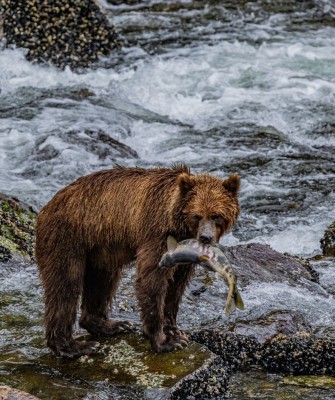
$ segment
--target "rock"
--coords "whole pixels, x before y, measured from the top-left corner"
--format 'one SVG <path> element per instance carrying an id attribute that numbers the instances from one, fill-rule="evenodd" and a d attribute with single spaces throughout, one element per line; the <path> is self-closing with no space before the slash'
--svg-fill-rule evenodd
<path id="1" fill-rule="evenodd" d="M 272 373 L 256 370 L 249 370 L 251 371 L 238 373 L 231 377 L 229 388 L 230 399 L 276 399 L 285 400 L 294 399 L 310 399 L 329 400 L 335 398 L 335 378 L 327 376 L 313 376 L 309 375 L 297 376 L 285 375 Z"/>
<path id="2" fill-rule="evenodd" d="M 39 400 L 38 398 L 29 394 L 7 386 L 0 386 L 0 399 L 3 400 Z"/>
<path id="3" fill-rule="evenodd" d="M 192 339 L 203 344 L 216 354 L 220 356 L 226 365 L 233 368 L 233 371 L 244 369 L 251 366 L 260 366 L 267 371 L 295 374 L 314 374 L 335 375 L 335 339 L 317 339 L 311 334 L 307 332 L 297 332 L 296 334 L 288 336 L 279 334 L 270 340 L 260 345 L 255 339 L 227 332 L 221 329 L 214 329 L 212 330 L 203 330 L 195 331 L 192 335 Z"/>
<path id="4" fill-rule="evenodd" d="M 186 399 L 199 400 L 219 400 L 223 398 L 227 392 L 230 373 L 228 368 L 220 357 L 213 357 L 207 361 L 198 369 L 182 379 L 169 390 L 169 394 L 163 398 L 167 400 L 182 400 Z"/>
<path id="5" fill-rule="evenodd" d="M 35 240 L 34 227 L 36 212 L 31 207 L 15 198 L 0 193 L 0 262 L 5 262 L 13 257 L 18 258 L 22 258 L 32 260 L 33 258 Z"/>
<path id="6" fill-rule="evenodd" d="M 270 246 L 256 243 L 250 243 L 250 244 L 231 247 L 222 247 L 228 259 L 232 265 L 238 277 L 239 283 L 243 288 L 252 282 L 288 282 L 294 285 L 305 282 L 305 280 L 315 281 L 315 276 L 300 262 L 296 259 L 287 255 L 282 254 L 272 249 Z"/>
<path id="7" fill-rule="evenodd" d="M 304 332 L 300 332 L 290 338 L 285 335 L 279 335 L 262 349 L 260 357 L 260 365 L 268 371 L 274 371 L 292 374 L 311 374 L 335 375 L 335 339 L 316 339 L 310 334 Z"/>
<path id="8" fill-rule="evenodd" d="M 36 144 L 36 153 L 35 158 L 39 161 L 51 160 L 59 155 L 59 150 L 52 145 L 46 143 L 50 142 L 52 137 L 60 138 L 71 147 L 72 146 L 76 149 L 79 145 L 82 150 L 89 152 L 88 153 L 97 155 L 100 160 L 104 160 L 107 159 L 116 161 L 119 158 L 138 158 L 137 152 L 128 146 L 114 139 L 101 130 L 93 130 L 85 129 L 84 131 L 78 130 L 71 130 L 63 133 L 55 132 L 50 133 L 44 137 L 39 138 Z"/>
<path id="9" fill-rule="evenodd" d="M 331 256 L 335 257 L 335 220 L 333 223 L 329 225 L 324 234 L 323 238 L 321 240 L 320 239 L 322 252 L 324 256 Z"/>
<path id="10" fill-rule="evenodd" d="M 311 327 L 300 313 L 292 311 L 274 311 L 258 319 L 251 321 L 238 320 L 233 325 L 228 328 L 228 330 L 236 334 L 247 337 L 254 337 L 258 343 L 263 344 L 279 334 L 283 334 L 287 336 L 290 336 L 300 331 L 311 332 Z"/>
<path id="11" fill-rule="evenodd" d="M 204 345 L 214 353 L 220 357 L 231 372 L 239 370 L 244 370 L 254 364 L 257 364 L 257 359 L 259 355 L 259 351 L 261 347 L 255 338 L 251 337 L 247 337 L 229 332 L 224 329 L 204 329 L 194 330 L 190 336 L 191 340 L 193 340 Z"/>
<path id="12" fill-rule="evenodd" d="M 3 32 L 7 45 L 14 45 L 28 49 L 26 56 L 28 60 L 39 63 L 50 62 L 55 66 L 64 69 L 66 65 L 73 68 L 86 67 L 97 61 L 99 56 L 109 54 L 111 50 L 119 47 L 115 30 L 109 23 L 106 17 L 97 4 L 91 0 L 84 1 L 66 0 L 47 1 L 33 0 L 21 3 L 13 0 L 3 0 L 2 4 L 3 24 Z"/>
<path id="13" fill-rule="evenodd" d="M 99 159 L 114 158 L 114 159 L 122 157 L 123 158 L 129 157 L 132 158 L 138 158 L 137 152 L 128 146 L 114 139 L 107 134 L 100 130 L 90 130 L 86 129 L 83 133 L 79 131 L 73 131 L 67 132 L 67 136 L 69 143 L 81 143 L 85 149 L 89 152 L 98 155 Z"/>

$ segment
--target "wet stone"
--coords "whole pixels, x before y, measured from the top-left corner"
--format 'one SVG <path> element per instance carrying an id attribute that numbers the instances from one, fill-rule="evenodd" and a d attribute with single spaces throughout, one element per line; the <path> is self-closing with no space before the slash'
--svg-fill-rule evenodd
<path id="1" fill-rule="evenodd" d="M 253 337 L 261 344 L 263 344 L 279 334 L 283 334 L 289 336 L 301 331 L 307 332 L 311 332 L 311 328 L 304 318 L 299 312 L 289 311 L 274 311 L 258 319 L 251 321 L 247 321 L 239 320 L 227 329 L 236 334 L 248 337 Z"/>
<path id="2" fill-rule="evenodd" d="M 234 400 L 256 399 L 277 400 L 330 400 L 335 398 L 334 378 L 327 376 L 294 376 L 270 373 L 257 370 L 253 370 L 246 373 L 238 373 L 232 377 L 229 385 L 230 391 L 230 395 L 229 399 Z"/>
<path id="3" fill-rule="evenodd" d="M 256 243 L 250 243 L 250 244 L 231 247 L 222 246 L 226 256 L 232 265 L 238 277 L 240 285 L 244 287 L 253 282 L 279 282 L 288 281 L 292 284 L 300 284 L 304 286 L 308 286 L 308 281 L 315 281 L 316 275 L 311 269 L 306 267 L 304 262 L 301 262 L 297 259 L 273 250 L 270 246 Z"/>

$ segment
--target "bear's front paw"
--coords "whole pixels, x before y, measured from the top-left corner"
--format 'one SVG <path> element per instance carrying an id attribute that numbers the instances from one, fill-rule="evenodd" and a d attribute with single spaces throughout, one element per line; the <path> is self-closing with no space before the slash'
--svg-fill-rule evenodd
<path id="1" fill-rule="evenodd" d="M 165 352 L 169 352 L 182 349 L 182 348 L 187 347 L 189 341 L 187 337 L 184 333 L 176 334 L 175 330 L 172 335 L 168 334 L 173 331 L 168 331 L 166 337 L 167 338 L 163 341 L 157 341 L 159 340 L 154 341 L 152 346 L 155 352 L 160 353 Z"/>
<path id="2" fill-rule="evenodd" d="M 167 340 L 172 341 L 178 342 L 179 343 L 184 347 L 188 346 L 189 340 L 189 339 L 187 335 L 184 331 L 173 325 L 166 325 L 164 328 L 164 333 L 167 337 Z"/>

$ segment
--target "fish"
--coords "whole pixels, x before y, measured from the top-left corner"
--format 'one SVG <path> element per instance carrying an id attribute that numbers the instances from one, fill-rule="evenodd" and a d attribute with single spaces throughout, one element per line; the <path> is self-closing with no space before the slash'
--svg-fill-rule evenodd
<path id="1" fill-rule="evenodd" d="M 228 315 L 236 309 L 234 308 L 244 309 L 244 304 L 237 287 L 237 277 L 227 258 L 218 245 L 209 245 L 200 243 L 197 239 L 189 239 L 177 242 L 175 238 L 171 236 L 168 236 L 167 241 L 167 252 L 163 254 L 159 263 L 159 267 L 164 268 L 170 268 L 177 265 L 190 264 L 198 264 L 213 272 L 224 279 L 229 289 L 224 312 Z"/>

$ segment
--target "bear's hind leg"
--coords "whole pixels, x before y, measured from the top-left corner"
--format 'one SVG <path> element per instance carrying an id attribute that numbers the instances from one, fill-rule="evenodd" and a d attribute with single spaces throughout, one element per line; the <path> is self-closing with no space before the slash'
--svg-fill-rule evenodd
<path id="1" fill-rule="evenodd" d="M 132 329 L 133 325 L 127 321 L 113 321 L 108 319 L 108 312 L 110 308 L 112 299 L 115 295 L 122 273 L 122 265 L 130 262 L 131 258 L 128 259 L 124 254 L 112 253 L 106 248 L 99 248 L 92 252 L 88 259 L 86 269 L 84 280 L 84 289 L 82 299 L 82 311 L 79 325 L 93 335 L 100 336 L 111 336 Z"/>
<path id="2" fill-rule="evenodd" d="M 95 350 L 96 342 L 87 342 L 74 340 L 72 335 L 74 322 L 76 318 L 77 304 L 82 289 L 84 266 L 84 262 L 79 261 L 81 259 L 73 257 L 72 259 L 66 259 L 66 265 L 62 257 L 58 257 L 53 263 L 48 260 L 47 268 L 43 268 L 43 260 L 40 264 L 40 272 L 45 292 L 45 314 L 46 336 L 48 346 L 52 349 L 57 356 L 72 358 L 77 357 L 83 354 L 90 354 Z"/>

